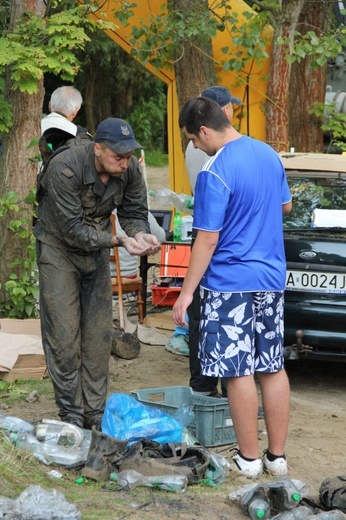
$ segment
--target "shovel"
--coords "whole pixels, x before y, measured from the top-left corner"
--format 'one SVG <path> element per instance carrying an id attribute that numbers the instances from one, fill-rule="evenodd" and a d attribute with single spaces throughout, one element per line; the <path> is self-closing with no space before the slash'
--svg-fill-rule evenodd
<path id="1" fill-rule="evenodd" d="M 140 341 L 133 334 L 124 332 L 125 326 L 124 311 L 123 298 L 122 283 L 118 248 L 114 246 L 114 252 L 116 271 L 118 290 L 119 312 L 119 316 L 120 328 L 113 330 L 111 354 L 123 359 L 134 359 L 139 355 L 140 349 Z"/>

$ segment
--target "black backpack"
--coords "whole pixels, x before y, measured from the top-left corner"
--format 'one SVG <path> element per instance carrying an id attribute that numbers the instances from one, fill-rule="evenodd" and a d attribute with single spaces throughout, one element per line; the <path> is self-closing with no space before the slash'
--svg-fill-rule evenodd
<path id="1" fill-rule="evenodd" d="M 36 200 L 38 204 L 42 199 L 44 194 L 42 186 L 42 181 L 51 160 L 60 153 L 74 146 L 88 146 L 93 140 L 91 135 L 86 131 L 73 136 L 69 133 L 60 129 L 54 128 L 50 128 L 45 131 L 40 138 L 38 145 L 42 160 L 42 164 L 37 177 L 36 188 Z"/>

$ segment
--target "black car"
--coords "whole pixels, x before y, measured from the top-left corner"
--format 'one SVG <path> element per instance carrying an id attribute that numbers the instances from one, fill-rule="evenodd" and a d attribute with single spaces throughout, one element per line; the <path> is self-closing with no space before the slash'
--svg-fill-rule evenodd
<path id="1" fill-rule="evenodd" d="M 289 359 L 298 359 L 304 357 L 334 361 L 346 361 L 346 156 L 323 154 L 298 154 L 282 153 L 281 157 L 285 168 L 292 195 L 293 208 L 291 213 L 284 217 L 284 233 L 287 268 L 285 300 L 285 356 Z"/>

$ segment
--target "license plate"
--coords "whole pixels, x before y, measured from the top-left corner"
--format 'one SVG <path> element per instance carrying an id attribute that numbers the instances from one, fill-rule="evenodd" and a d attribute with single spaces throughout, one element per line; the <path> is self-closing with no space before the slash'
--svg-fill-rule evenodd
<path id="1" fill-rule="evenodd" d="M 311 271 L 301 271 L 291 270 L 286 272 L 286 290 L 303 290 L 327 293 L 333 293 L 346 294 L 346 274 L 340 273 L 317 272 Z"/>

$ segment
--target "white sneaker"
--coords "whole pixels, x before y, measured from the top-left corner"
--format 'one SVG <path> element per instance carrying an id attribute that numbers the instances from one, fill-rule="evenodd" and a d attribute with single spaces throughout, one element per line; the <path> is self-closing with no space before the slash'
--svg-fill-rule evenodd
<path id="1" fill-rule="evenodd" d="M 238 474 L 244 476 L 248 478 L 257 478 L 261 476 L 263 469 L 263 464 L 261 459 L 256 459 L 252 461 L 248 461 L 244 459 L 239 452 L 233 456 L 233 460 L 236 466 Z"/>
<path id="2" fill-rule="evenodd" d="M 282 457 L 277 458 L 273 461 L 269 461 L 267 457 L 267 453 L 265 453 L 263 460 L 264 469 L 268 471 L 271 475 L 276 476 L 281 476 L 286 475 L 288 471 L 288 467 L 286 459 Z"/>

